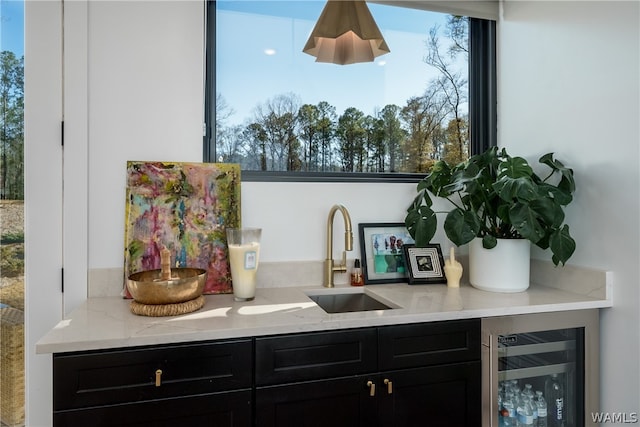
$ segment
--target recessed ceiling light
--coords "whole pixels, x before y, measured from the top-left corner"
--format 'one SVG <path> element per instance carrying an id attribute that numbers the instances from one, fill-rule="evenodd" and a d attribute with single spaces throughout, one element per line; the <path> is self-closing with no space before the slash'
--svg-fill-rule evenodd
<path id="1" fill-rule="evenodd" d="M 264 52 L 265 54 L 271 56 L 276 54 L 276 50 L 274 49 L 268 48 L 264 50 Z"/>

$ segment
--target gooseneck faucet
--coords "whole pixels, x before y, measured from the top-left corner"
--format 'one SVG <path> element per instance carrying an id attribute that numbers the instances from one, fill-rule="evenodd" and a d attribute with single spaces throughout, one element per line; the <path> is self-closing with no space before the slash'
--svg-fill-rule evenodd
<path id="1" fill-rule="evenodd" d="M 346 261 L 346 252 L 353 250 L 353 237 L 351 219 L 346 207 L 340 204 L 336 204 L 331 209 L 329 213 L 327 225 L 327 247 L 326 258 L 324 264 L 324 281 L 323 286 L 330 288 L 334 287 L 334 272 L 347 272 Z M 342 263 L 338 265 L 334 265 L 333 254 L 333 223 L 335 215 L 337 211 L 340 211 L 343 217 L 345 229 L 345 248 L 342 255 Z"/>

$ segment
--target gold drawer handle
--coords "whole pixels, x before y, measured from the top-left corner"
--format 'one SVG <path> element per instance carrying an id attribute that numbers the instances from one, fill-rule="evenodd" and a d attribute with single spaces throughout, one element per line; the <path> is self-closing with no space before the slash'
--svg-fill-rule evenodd
<path id="1" fill-rule="evenodd" d="M 387 385 L 387 390 L 388 394 L 392 394 L 393 392 L 392 385 L 392 381 L 391 381 L 388 379 L 384 379 L 384 384 Z"/>
<path id="2" fill-rule="evenodd" d="M 155 373 L 155 385 L 156 387 L 160 387 L 161 385 L 161 379 L 162 373 L 163 373 L 161 369 L 157 369 Z"/>
<path id="3" fill-rule="evenodd" d="M 370 396 L 375 396 L 375 383 L 371 382 L 373 381 L 368 381 L 367 384 L 370 390 Z"/>

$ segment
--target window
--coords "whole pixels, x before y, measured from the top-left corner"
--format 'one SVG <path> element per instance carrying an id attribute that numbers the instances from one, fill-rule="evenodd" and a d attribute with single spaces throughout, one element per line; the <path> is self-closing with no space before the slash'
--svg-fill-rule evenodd
<path id="1" fill-rule="evenodd" d="M 495 22 L 395 6 L 368 3 L 392 53 L 376 58 L 376 62 L 343 66 L 313 62 L 314 58 L 303 53 L 302 48 L 325 3 L 313 1 L 218 1 L 209 3 L 206 114 L 209 119 L 204 144 L 204 161 L 241 163 L 244 180 L 270 180 L 373 181 L 380 180 L 417 181 L 437 159 L 456 162 L 495 143 L 495 57 L 494 40 Z"/>
<path id="2" fill-rule="evenodd" d="M 0 5 L 1 39 L 0 54 L 1 61 L 0 72 L 0 287 L 0 367 L 2 379 L 0 383 L 0 418 L 4 423 L 14 426 L 24 425 L 25 416 L 24 325 L 25 288 L 24 231 L 24 38 L 24 3 L 20 1 L 9 1 L 1 0 Z"/>

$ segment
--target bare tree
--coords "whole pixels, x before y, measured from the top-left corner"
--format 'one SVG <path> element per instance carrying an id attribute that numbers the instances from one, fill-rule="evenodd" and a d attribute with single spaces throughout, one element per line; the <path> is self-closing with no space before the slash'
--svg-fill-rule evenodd
<path id="1" fill-rule="evenodd" d="M 293 94 L 276 95 L 275 97 L 256 107 L 254 115 L 254 123 L 261 126 L 266 142 L 266 147 L 268 151 L 269 170 L 286 170 L 291 171 L 300 170 L 301 163 L 299 153 L 299 143 L 296 132 L 298 112 L 300 103 L 297 96 Z"/>
<path id="2" fill-rule="evenodd" d="M 448 49 L 450 57 L 455 58 L 459 54 L 463 54 L 468 61 L 469 47 L 468 29 L 469 27 L 469 19 L 466 17 L 455 15 L 448 15 L 447 22 L 445 29 L 445 34 L 452 42 Z"/>
<path id="3" fill-rule="evenodd" d="M 409 137 L 405 142 L 403 148 L 404 162 L 403 169 L 418 173 L 427 172 L 437 157 L 437 151 L 434 144 L 435 137 L 441 126 L 442 122 L 448 113 L 446 100 L 439 91 L 439 86 L 432 83 L 425 92 L 424 96 L 411 98 L 401 112 L 401 116 L 407 129 Z"/>
<path id="4" fill-rule="evenodd" d="M 237 125 L 230 127 L 224 127 L 216 134 L 216 152 L 219 162 L 236 163 L 241 163 L 242 165 L 246 148 L 243 143 L 244 139 L 243 134 L 244 129 L 243 126 Z"/>
<path id="5" fill-rule="evenodd" d="M 442 54 L 439 37 L 439 28 L 436 24 L 430 29 L 425 62 L 439 71 L 440 76 L 433 82 L 436 86 L 448 105 L 449 113 L 452 117 L 454 128 L 451 129 L 455 138 L 456 150 L 461 154 L 466 152 L 467 140 L 467 133 L 463 127 L 464 119 L 460 106 L 467 101 L 467 81 L 460 71 L 455 71 L 454 62 L 459 54 L 468 56 L 468 27 L 467 18 L 453 17 L 448 20 L 447 33 L 452 37 L 452 43 L 448 50 L 448 58 Z"/>
<path id="6" fill-rule="evenodd" d="M 216 135 L 218 135 L 224 130 L 227 125 L 227 121 L 235 112 L 227 102 L 223 95 L 217 92 L 216 97 L 216 104 L 215 108 L 216 122 Z"/>

